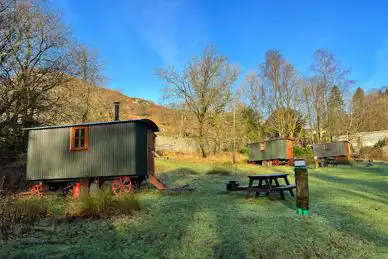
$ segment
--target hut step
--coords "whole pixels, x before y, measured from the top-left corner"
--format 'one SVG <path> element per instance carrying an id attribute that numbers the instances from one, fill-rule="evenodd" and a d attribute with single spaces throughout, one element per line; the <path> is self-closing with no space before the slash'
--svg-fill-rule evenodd
<path id="1" fill-rule="evenodd" d="M 148 179 L 149 183 L 156 187 L 159 190 L 167 190 L 168 188 L 165 184 L 156 179 L 155 176 L 151 175 L 148 175 Z"/>

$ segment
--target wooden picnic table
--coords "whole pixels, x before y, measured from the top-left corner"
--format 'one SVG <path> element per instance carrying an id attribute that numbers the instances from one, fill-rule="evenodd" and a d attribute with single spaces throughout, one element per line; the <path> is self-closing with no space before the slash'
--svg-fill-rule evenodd
<path id="1" fill-rule="evenodd" d="M 256 192 L 256 196 L 259 196 L 261 192 L 266 193 L 267 197 L 270 193 L 276 192 L 280 192 L 282 200 L 284 198 L 284 191 L 289 191 L 292 197 L 295 197 L 292 189 L 296 188 L 296 184 L 290 184 L 287 178 L 288 174 L 282 173 L 276 174 L 254 175 L 248 175 L 249 181 L 249 185 L 246 189 L 247 195 L 246 193 L 246 198 L 249 198 L 252 192 Z M 285 185 L 281 185 L 279 182 L 279 179 L 284 179 Z M 258 181 L 258 185 L 254 185 L 254 181 Z"/>
<path id="2" fill-rule="evenodd" d="M 324 158 L 325 167 L 326 166 L 330 166 L 328 165 L 337 166 L 337 159 L 332 157 L 327 157 L 329 158 Z"/>

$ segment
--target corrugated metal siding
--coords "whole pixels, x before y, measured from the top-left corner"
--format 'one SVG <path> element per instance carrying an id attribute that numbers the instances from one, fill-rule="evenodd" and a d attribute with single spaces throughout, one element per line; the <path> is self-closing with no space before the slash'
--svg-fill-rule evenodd
<path id="1" fill-rule="evenodd" d="M 265 149 L 264 151 L 260 151 L 260 143 L 256 143 L 248 144 L 249 156 L 249 161 L 253 161 L 274 160 L 274 159 L 287 160 L 288 158 L 288 154 L 287 141 L 289 140 L 282 139 L 280 140 L 265 141 Z"/>
<path id="2" fill-rule="evenodd" d="M 322 144 L 314 144 L 313 147 L 313 151 L 314 157 L 320 158 L 327 157 L 345 156 L 349 155 L 347 154 L 345 144 L 348 142 L 330 142 L 332 143 Z M 327 145 L 328 149 L 326 151 L 325 149 L 325 145 Z"/>
<path id="3" fill-rule="evenodd" d="M 147 173 L 146 144 L 147 139 L 146 135 L 148 129 L 145 125 L 136 123 L 124 123 L 120 124 L 110 124 L 89 126 L 89 147 L 87 151 L 70 152 L 70 128 L 61 128 L 45 129 L 29 131 L 28 161 L 27 168 L 27 180 L 62 179 L 88 177 L 103 177 L 121 175 L 143 175 Z"/>

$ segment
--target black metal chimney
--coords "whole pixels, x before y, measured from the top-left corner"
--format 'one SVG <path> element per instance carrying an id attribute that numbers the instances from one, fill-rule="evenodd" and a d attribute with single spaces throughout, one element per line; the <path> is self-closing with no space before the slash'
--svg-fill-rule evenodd
<path id="1" fill-rule="evenodd" d="M 120 120 L 119 118 L 120 102 L 114 102 L 114 121 L 118 121 Z"/>

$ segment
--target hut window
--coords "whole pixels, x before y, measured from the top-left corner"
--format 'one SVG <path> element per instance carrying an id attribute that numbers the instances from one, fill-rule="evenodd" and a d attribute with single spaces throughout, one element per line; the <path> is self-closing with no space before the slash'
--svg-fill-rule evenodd
<path id="1" fill-rule="evenodd" d="M 79 151 L 88 150 L 89 138 L 89 132 L 88 127 L 73 127 L 72 129 L 71 127 L 70 142 L 70 151 Z"/>
<path id="2" fill-rule="evenodd" d="M 265 143 L 260 143 L 260 151 L 264 151 L 265 149 Z"/>
<path id="3" fill-rule="evenodd" d="M 328 144 L 324 144 L 324 150 L 328 150 Z"/>

